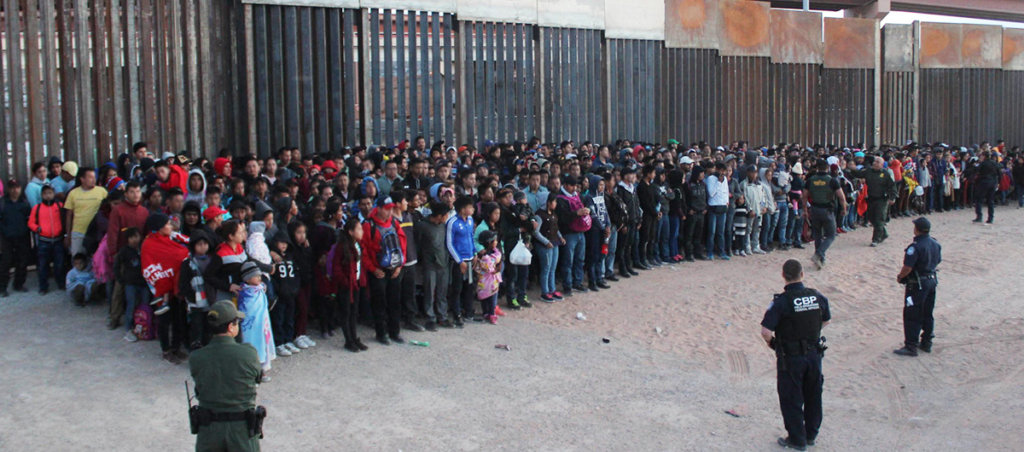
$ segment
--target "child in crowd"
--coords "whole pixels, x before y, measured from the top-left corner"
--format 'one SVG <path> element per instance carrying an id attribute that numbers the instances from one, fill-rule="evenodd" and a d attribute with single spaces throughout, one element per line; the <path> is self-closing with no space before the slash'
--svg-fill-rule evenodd
<path id="1" fill-rule="evenodd" d="M 566 242 L 558 229 L 557 196 L 548 196 L 544 208 L 537 212 L 533 219 L 537 226 L 533 236 L 536 245 L 535 249 L 540 259 L 540 273 L 539 277 L 541 289 L 541 300 L 549 303 L 562 299 L 562 294 L 556 290 L 556 270 L 559 257 L 559 247 Z"/>
<path id="2" fill-rule="evenodd" d="M 734 240 L 733 255 L 742 256 L 747 256 L 746 250 L 748 246 L 747 227 L 750 212 L 746 204 L 746 200 L 744 194 L 738 194 L 736 198 L 736 202 L 733 220 L 733 228 Z"/>
<path id="3" fill-rule="evenodd" d="M 415 232 L 418 248 L 423 289 L 424 310 L 427 318 L 426 328 L 430 330 L 436 326 L 451 328 L 455 326 L 448 320 L 448 306 L 447 297 L 451 268 L 451 259 L 445 247 L 446 222 L 448 209 L 444 204 L 436 201 L 430 204 L 427 217 L 416 222 L 415 227 Z"/>
<path id="4" fill-rule="evenodd" d="M 289 240 L 285 232 L 280 231 L 270 240 L 275 256 L 272 271 L 272 277 L 277 299 L 271 311 L 271 317 L 277 355 L 284 356 L 289 356 L 302 350 L 293 343 L 294 331 L 294 323 L 295 301 L 298 295 L 300 287 L 300 279 L 296 272 L 294 254 L 290 249 Z"/>
<path id="5" fill-rule="evenodd" d="M 313 252 L 307 237 L 307 226 L 302 222 L 292 222 L 288 228 L 292 246 L 290 247 L 293 253 L 293 260 L 300 283 L 300 289 L 295 302 L 293 333 L 294 338 L 293 342 L 299 349 L 305 349 L 316 345 L 316 343 L 306 335 L 311 293 L 311 288 L 313 281 Z"/>
<path id="6" fill-rule="evenodd" d="M 149 301 L 149 291 L 142 273 L 141 254 L 142 233 L 137 228 L 131 227 L 121 232 L 123 238 L 121 242 L 127 245 L 119 251 L 115 257 L 114 266 L 114 273 L 118 281 L 123 288 L 125 301 L 125 309 L 123 322 L 127 328 L 123 339 L 129 342 L 135 342 L 137 337 L 133 332 L 133 318 L 136 307 Z"/>
<path id="7" fill-rule="evenodd" d="M 332 274 L 332 281 L 336 287 L 336 301 L 340 309 L 341 319 L 341 327 L 345 340 L 344 348 L 352 352 L 366 351 L 368 347 L 361 342 L 356 333 L 356 324 L 358 317 L 359 300 L 367 285 L 367 279 L 362 266 L 362 248 L 360 244 L 364 235 L 364 230 L 358 218 L 350 218 L 345 224 L 336 244 L 331 268 Z"/>
<path id="8" fill-rule="evenodd" d="M 56 200 L 54 187 L 47 184 L 42 186 L 40 193 L 41 202 L 32 208 L 28 220 L 29 228 L 35 235 L 36 239 L 39 294 L 44 296 L 48 291 L 49 276 L 53 273 L 58 289 L 63 290 L 65 281 L 62 277 L 64 270 L 65 249 L 63 241 L 64 233 L 61 217 L 63 204 Z"/>
<path id="9" fill-rule="evenodd" d="M 479 233 L 479 241 L 483 248 L 477 252 L 474 262 L 474 269 L 477 280 L 476 295 L 480 301 L 484 319 L 493 324 L 497 324 L 496 305 L 499 288 L 502 281 L 502 254 L 498 244 L 498 236 L 494 231 L 486 230 Z"/>
<path id="10" fill-rule="evenodd" d="M 73 258 L 73 267 L 66 276 L 66 289 L 73 302 L 78 306 L 82 307 L 96 295 L 94 289 L 98 287 L 95 283 L 96 281 L 90 266 L 88 257 L 83 253 L 78 253 Z"/>
<path id="11" fill-rule="evenodd" d="M 266 382 L 270 381 L 266 374 L 271 368 L 271 361 L 276 358 L 273 336 L 269 315 L 266 291 L 262 271 L 255 263 L 250 261 L 243 264 L 241 268 L 242 285 L 238 295 L 238 310 L 246 315 L 240 326 L 240 332 L 243 342 L 251 345 L 256 349 L 264 374 L 262 381 Z"/>
<path id="12" fill-rule="evenodd" d="M 210 256 L 211 244 L 206 232 L 198 231 L 190 237 L 189 244 L 190 255 L 182 262 L 179 275 L 178 288 L 179 294 L 187 303 L 190 342 L 188 347 L 190 351 L 197 350 L 209 342 L 210 336 L 204 327 L 206 315 L 209 309 L 210 303 L 207 297 L 208 293 L 203 275 L 211 260 Z"/>

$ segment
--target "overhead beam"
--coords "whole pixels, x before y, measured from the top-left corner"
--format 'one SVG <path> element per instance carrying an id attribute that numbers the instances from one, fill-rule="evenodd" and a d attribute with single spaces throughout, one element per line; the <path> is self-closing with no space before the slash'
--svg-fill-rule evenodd
<path id="1" fill-rule="evenodd" d="M 1020 22 L 1024 22 L 1024 2 L 1015 0 L 876 0 L 824 0 L 809 2 L 812 10 L 852 10 L 851 14 L 856 17 L 866 17 L 877 18 L 870 15 L 873 8 L 878 8 L 878 14 L 885 10 L 884 3 L 890 3 L 888 11 L 900 11 L 943 15 L 970 18 Z M 770 0 L 771 6 L 778 8 L 791 8 L 798 9 L 802 8 L 802 0 Z"/>

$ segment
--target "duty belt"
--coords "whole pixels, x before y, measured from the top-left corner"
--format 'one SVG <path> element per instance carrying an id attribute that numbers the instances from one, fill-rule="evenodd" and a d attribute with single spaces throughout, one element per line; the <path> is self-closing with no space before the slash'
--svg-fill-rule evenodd
<path id="1" fill-rule="evenodd" d="M 221 413 L 209 411 L 208 410 L 209 422 L 226 422 L 243 421 L 247 419 L 247 411 Z"/>

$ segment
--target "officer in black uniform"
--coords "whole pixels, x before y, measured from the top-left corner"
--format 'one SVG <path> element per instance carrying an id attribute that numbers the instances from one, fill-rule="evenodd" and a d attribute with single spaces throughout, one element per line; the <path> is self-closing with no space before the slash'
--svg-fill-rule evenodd
<path id="1" fill-rule="evenodd" d="M 913 220 L 915 237 L 913 243 L 907 247 L 904 256 L 903 266 L 897 277 L 898 282 L 905 285 L 904 306 L 903 315 L 905 339 L 904 347 L 894 350 L 895 354 L 905 356 L 918 356 L 918 350 L 931 353 L 934 323 L 933 314 L 937 283 L 936 267 L 941 261 L 941 245 L 929 235 L 931 224 L 924 216 Z"/>
<path id="2" fill-rule="evenodd" d="M 847 206 L 845 195 L 837 179 L 830 176 L 828 163 L 824 160 L 819 160 L 816 165 L 814 174 L 807 179 L 803 193 L 804 213 L 809 216 L 811 230 L 814 238 L 815 252 L 812 259 L 819 269 L 824 268 L 826 252 L 836 237 L 836 200 L 840 203 L 841 212 L 846 212 Z"/>
<path id="3" fill-rule="evenodd" d="M 788 260 L 783 264 L 782 275 L 786 283 L 784 292 L 775 296 L 762 321 L 762 337 L 777 354 L 777 387 L 781 409 L 788 437 L 778 439 L 778 444 L 785 448 L 805 450 L 807 445 L 814 445 L 822 420 L 822 358 L 825 348 L 820 333 L 823 326 L 828 324 L 831 317 L 827 298 L 817 291 L 802 284 L 803 273 L 801 263 L 796 260 Z"/>

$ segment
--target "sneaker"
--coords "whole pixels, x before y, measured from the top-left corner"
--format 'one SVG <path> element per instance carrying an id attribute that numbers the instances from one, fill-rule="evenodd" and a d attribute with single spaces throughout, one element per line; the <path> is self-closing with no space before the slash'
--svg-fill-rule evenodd
<path id="1" fill-rule="evenodd" d="M 559 301 L 564 300 L 564 297 L 562 293 L 558 291 L 555 291 L 550 294 L 555 300 Z"/>
<path id="2" fill-rule="evenodd" d="M 267 383 L 272 381 L 272 378 L 264 373 L 261 377 L 261 383 Z"/>
<path id="3" fill-rule="evenodd" d="M 744 257 L 748 256 L 748 254 L 745 250 L 741 250 L 740 252 L 739 250 L 739 256 Z"/>
<path id="4" fill-rule="evenodd" d="M 496 316 L 505 316 L 506 314 L 501 310 L 500 306 L 495 306 L 495 307 L 494 311 Z"/>
<path id="5" fill-rule="evenodd" d="M 304 340 L 309 347 L 314 347 L 318 344 L 317 343 L 307 336 L 302 336 L 305 338 Z"/>
<path id="6" fill-rule="evenodd" d="M 309 348 L 309 346 L 306 341 L 306 336 L 300 336 L 296 338 L 295 338 L 293 342 L 299 349 L 305 349 Z"/>
<path id="7" fill-rule="evenodd" d="M 281 345 L 276 347 L 276 352 L 277 356 L 281 356 L 285 357 L 293 355 L 292 354 L 287 347 L 283 346 L 285 345 Z"/>
<path id="8" fill-rule="evenodd" d="M 284 343 L 284 347 L 289 351 L 293 353 L 298 353 L 302 350 L 298 347 L 292 342 Z"/>
<path id="9" fill-rule="evenodd" d="M 730 260 L 730 256 L 728 254 L 724 254 L 724 253 L 719 256 L 721 260 Z"/>
<path id="10" fill-rule="evenodd" d="M 754 253 L 752 254 L 760 254 L 762 255 L 767 253 L 763 250 L 759 248 L 755 248 L 752 252 Z"/>
<path id="11" fill-rule="evenodd" d="M 133 343 L 138 341 L 137 337 L 133 332 L 129 331 L 124 334 L 123 339 L 128 342 Z"/>
<path id="12" fill-rule="evenodd" d="M 424 326 L 425 329 L 430 332 L 434 332 L 438 331 L 437 325 L 436 323 L 431 321 L 432 322 L 427 322 Z"/>
<path id="13" fill-rule="evenodd" d="M 872 241 L 870 245 L 870 247 L 876 247 L 878 244 L 878 242 Z"/>
<path id="14" fill-rule="evenodd" d="M 919 355 L 916 350 L 905 346 L 901 348 L 894 350 L 893 353 L 902 356 L 915 357 Z"/>
<path id="15" fill-rule="evenodd" d="M 355 338 L 355 343 L 356 347 L 358 347 L 360 351 L 367 351 L 368 349 L 368 345 L 367 347 L 364 343 L 363 344 L 359 338 Z"/>
<path id="16" fill-rule="evenodd" d="M 513 298 L 513 299 L 509 300 L 508 305 L 509 308 L 514 310 L 518 310 L 522 309 L 522 307 L 518 300 Z"/>
<path id="17" fill-rule="evenodd" d="M 170 351 L 163 352 L 162 357 L 165 360 L 175 365 L 177 365 L 181 363 L 180 359 L 171 351 Z"/>
<path id="18" fill-rule="evenodd" d="M 390 345 L 390 342 L 387 336 L 382 335 L 378 335 L 377 337 L 376 335 L 376 340 L 383 345 Z"/>
<path id="19" fill-rule="evenodd" d="M 420 325 L 414 322 L 410 321 L 405 321 L 407 322 L 403 322 L 403 327 L 408 330 L 418 332 L 423 332 L 425 329 Z"/>
<path id="20" fill-rule="evenodd" d="M 492 324 L 493 325 L 497 325 L 498 317 L 497 315 L 488 315 L 487 318 L 488 322 Z"/>
<path id="21" fill-rule="evenodd" d="M 795 444 L 790 442 L 788 438 L 783 438 L 779 437 L 777 441 L 778 445 L 785 449 L 792 449 L 800 451 L 806 451 L 806 446 L 800 445 Z"/>
<path id="22" fill-rule="evenodd" d="M 406 342 L 400 335 L 396 334 L 390 336 L 390 340 L 395 343 L 402 344 Z"/>
<path id="23" fill-rule="evenodd" d="M 532 307 L 532 303 L 528 301 L 528 296 L 524 295 L 521 300 L 519 300 L 520 305 L 523 307 L 528 308 Z"/>
<path id="24" fill-rule="evenodd" d="M 446 319 L 447 320 L 442 320 L 438 322 L 438 326 L 442 328 L 450 329 L 455 327 L 455 326 L 451 321 Z"/>
<path id="25" fill-rule="evenodd" d="M 464 326 L 464 321 L 462 317 L 463 316 L 457 315 L 454 320 L 454 326 L 458 328 L 463 328 Z"/>
<path id="26" fill-rule="evenodd" d="M 541 296 L 541 300 L 548 303 L 552 303 L 556 300 L 555 299 L 551 294 L 542 294 Z"/>

